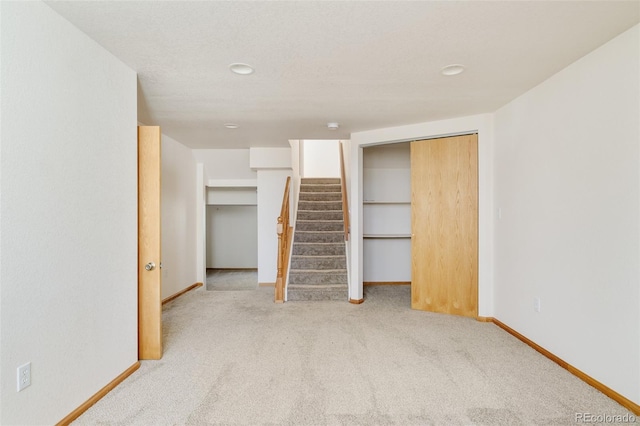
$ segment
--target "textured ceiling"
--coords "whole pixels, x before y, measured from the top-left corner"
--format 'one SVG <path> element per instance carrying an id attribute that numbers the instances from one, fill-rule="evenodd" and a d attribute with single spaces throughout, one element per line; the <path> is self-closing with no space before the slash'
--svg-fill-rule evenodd
<path id="1" fill-rule="evenodd" d="M 288 139 L 348 139 L 353 132 L 493 111 L 640 21 L 640 1 L 587 1 L 497 1 L 339 1 L 216 1 L 204 2 L 176 1 L 103 2 L 51 1 L 47 4 L 137 72 L 139 81 L 139 121 L 162 126 L 164 133 L 193 148 L 245 148 L 251 146 L 288 146 Z M 453 78 L 440 75 L 440 68 L 451 63 L 465 64 L 467 72 Z M 227 66 L 235 62 L 249 63 L 257 70 L 250 76 L 233 75 Z M 328 121 L 340 122 L 340 129 L 332 132 L 325 127 Z M 222 125 L 230 121 L 241 126 L 231 131 Z"/>

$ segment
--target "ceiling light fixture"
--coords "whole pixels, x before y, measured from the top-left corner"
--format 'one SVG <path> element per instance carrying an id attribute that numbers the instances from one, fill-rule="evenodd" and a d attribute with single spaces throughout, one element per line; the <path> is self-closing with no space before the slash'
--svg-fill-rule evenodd
<path id="1" fill-rule="evenodd" d="M 225 127 L 229 129 L 236 129 L 240 126 L 238 124 L 234 123 L 225 123 L 224 126 Z"/>
<path id="2" fill-rule="evenodd" d="M 229 66 L 230 70 L 235 73 L 241 75 L 247 75 L 251 74 L 255 71 L 254 70 L 250 65 L 242 63 L 234 63 L 230 65 Z"/>
<path id="3" fill-rule="evenodd" d="M 460 64 L 452 64 L 446 66 L 441 69 L 441 73 L 446 76 L 452 76 L 460 74 L 465 70 L 464 66 Z"/>
<path id="4" fill-rule="evenodd" d="M 333 122 L 326 123 L 329 130 L 337 130 L 339 127 L 339 123 Z"/>

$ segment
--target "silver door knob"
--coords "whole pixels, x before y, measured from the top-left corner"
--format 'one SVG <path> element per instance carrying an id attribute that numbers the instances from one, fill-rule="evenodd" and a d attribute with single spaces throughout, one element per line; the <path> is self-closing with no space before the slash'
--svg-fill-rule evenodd
<path id="1" fill-rule="evenodd" d="M 151 271 L 155 269 L 155 264 L 152 262 L 150 262 L 145 265 L 146 272 L 147 271 Z"/>

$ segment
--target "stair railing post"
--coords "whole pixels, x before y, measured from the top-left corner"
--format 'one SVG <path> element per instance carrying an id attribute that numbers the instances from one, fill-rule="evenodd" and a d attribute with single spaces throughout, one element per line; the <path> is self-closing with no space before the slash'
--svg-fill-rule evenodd
<path id="1" fill-rule="evenodd" d="M 282 217 L 278 217 L 277 222 L 278 247 L 277 266 L 277 274 L 275 288 L 275 297 L 274 301 L 277 303 L 281 303 L 284 301 L 283 288 L 283 266 L 284 262 L 283 255 L 284 250 L 283 243 L 283 221 Z"/>
<path id="2" fill-rule="evenodd" d="M 289 197 L 291 177 L 287 177 L 283 198 L 281 213 L 277 220 L 278 249 L 277 258 L 277 274 L 276 278 L 274 299 L 275 303 L 283 303 L 284 301 L 285 271 L 287 263 L 287 258 L 289 251 L 288 243 L 289 229 Z"/>

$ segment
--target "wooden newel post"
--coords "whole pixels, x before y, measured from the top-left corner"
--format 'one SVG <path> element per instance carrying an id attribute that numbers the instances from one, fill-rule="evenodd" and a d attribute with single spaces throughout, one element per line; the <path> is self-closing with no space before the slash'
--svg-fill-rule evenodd
<path id="1" fill-rule="evenodd" d="M 289 238 L 289 197 L 291 177 L 287 177 L 280 214 L 277 220 L 278 250 L 277 261 L 277 274 L 275 286 L 275 294 L 274 298 L 275 303 L 283 303 L 284 301 L 285 275 L 288 268 L 288 259 L 290 243 Z"/>
<path id="2" fill-rule="evenodd" d="M 278 243 L 277 269 L 277 273 L 275 293 L 275 303 L 284 303 L 283 274 L 283 232 L 283 221 L 282 217 L 278 217 L 277 227 Z"/>

